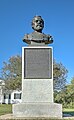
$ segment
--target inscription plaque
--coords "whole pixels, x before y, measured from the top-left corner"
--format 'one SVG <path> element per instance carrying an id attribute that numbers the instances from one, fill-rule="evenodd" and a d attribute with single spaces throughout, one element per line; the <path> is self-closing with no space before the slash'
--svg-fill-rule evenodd
<path id="1" fill-rule="evenodd" d="M 52 78 L 52 49 L 50 48 L 25 48 L 24 51 L 24 78 L 44 78 L 42 79 L 48 78 Z"/>

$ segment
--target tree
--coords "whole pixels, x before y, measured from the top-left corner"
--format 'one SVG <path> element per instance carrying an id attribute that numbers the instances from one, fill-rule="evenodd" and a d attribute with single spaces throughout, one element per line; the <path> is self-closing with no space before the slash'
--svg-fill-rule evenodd
<path id="1" fill-rule="evenodd" d="M 4 62 L 3 65 L 4 63 L 4 67 L 2 69 L 2 77 L 5 81 L 5 87 L 8 89 L 13 89 L 13 90 L 17 89 L 21 89 L 22 73 L 22 69 L 21 65 L 22 61 L 20 56 L 18 54 L 17 56 L 13 56 L 10 58 L 9 58 L 8 62 Z"/>
<path id="2" fill-rule="evenodd" d="M 73 77 L 70 84 L 69 84 L 64 87 L 66 88 L 56 93 L 55 94 L 55 102 L 60 103 L 62 103 L 63 107 L 66 108 L 74 108 L 74 77 Z"/>
<path id="3" fill-rule="evenodd" d="M 68 99 L 67 98 L 68 103 L 68 107 L 74 108 L 74 76 L 71 80 L 71 83 L 66 86 L 66 90 Z"/>
<path id="4" fill-rule="evenodd" d="M 5 78 L 6 84 L 6 88 L 9 89 L 21 89 L 21 85 L 22 73 L 22 66 L 21 68 L 22 62 L 21 57 L 17 55 L 18 56 L 13 56 L 10 58 L 9 58 L 8 62 L 4 62 L 4 65 L 2 69 L 2 76 L 4 80 Z M 54 81 L 54 91 L 55 91 L 58 90 L 56 91 L 63 89 L 65 85 L 66 81 L 66 77 L 67 71 L 65 67 L 60 63 L 56 63 L 55 60 L 53 65 L 54 71 L 53 70 Z"/>
<path id="5" fill-rule="evenodd" d="M 55 59 L 53 65 L 53 77 L 54 81 L 53 79 L 54 85 L 54 91 L 58 91 L 64 89 L 65 85 L 66 85 L 66 81 L 68 70 L 64 67 L 62 63 L 56 63 Z"/>

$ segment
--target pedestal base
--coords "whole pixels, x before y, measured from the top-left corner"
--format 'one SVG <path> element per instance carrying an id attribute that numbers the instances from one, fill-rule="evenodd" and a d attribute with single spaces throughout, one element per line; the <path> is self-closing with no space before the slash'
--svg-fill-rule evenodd
<path id="1" fill-rule="evenodd" d="M 14 117 L 20 117 L 31 118 L 34 117 L 32 118 L 38 117 L 42 117 L 57 118 L 62 118 L 62 105 L 54 103 L 23 103 L 19 104 L 13 104 L 13 113 Z"/>

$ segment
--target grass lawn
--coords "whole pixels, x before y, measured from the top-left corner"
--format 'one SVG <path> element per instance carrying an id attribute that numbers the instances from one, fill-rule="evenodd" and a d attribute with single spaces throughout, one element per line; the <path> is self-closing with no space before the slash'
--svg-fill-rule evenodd
<path id="1" fill-rule="evenodd" d="M 0 104 L 0 115 L 2 115 L 12 113 L 12 105 L 10 104 Z"/>
<path id="2" fill-rule="evenodd" d="M 74 115 L 74 109 L 64 108 L 63 111 L 63 113 L 72 115 L 73 117 Z"/>
<path id="3" fill-rule="evenodd" d="M 63 112 L 74 112 L 74 109 L 65 108 L 64 107 Z"/>

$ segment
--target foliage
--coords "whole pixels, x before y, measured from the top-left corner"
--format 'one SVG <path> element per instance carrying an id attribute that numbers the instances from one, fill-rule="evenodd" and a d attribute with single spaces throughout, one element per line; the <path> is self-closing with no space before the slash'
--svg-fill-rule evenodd
<path id="1" fill-rule="evenodd" d="M 58 91 L 63 89 L 64 88 L 66 84 L 66 80 L 68 71 L 63 65 L 62 63 L 56 63 L 55 59 L 54 61 L 53 68 L 53 75 L 54 81 L 53 79 L 54 85 L 54 91 Z"/>
<path id="2" fill-rule="evenodd" d="M 72 78 L 71 83 L 65 86 L 65 89 L 58 92 L 55 92 L 54 94 L 55 98 L 55 102 L 60 103 L 62 103 L 63 107 L 66 108 L 74 108 L 74 78 Z"/>
<path id="3" fill-rule="evenodd" d="M 2 76 L 5 81 L 5 85 L 6 89 L 13 89 L 13 90 L 17 89 L 21 89 L 21 85 L 22 73 L 22 69 L 21 65 L 22 61 L 20 56 L 16 55 L 18 56 L 14 56 L 9 59 L 7 63 L 5 61 L 4 63 L 4 67 L 2 69 Z"/>

